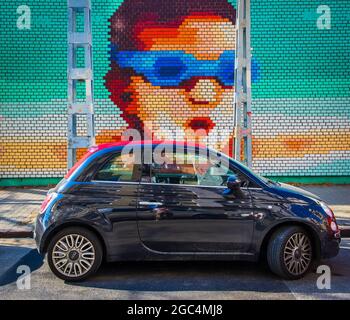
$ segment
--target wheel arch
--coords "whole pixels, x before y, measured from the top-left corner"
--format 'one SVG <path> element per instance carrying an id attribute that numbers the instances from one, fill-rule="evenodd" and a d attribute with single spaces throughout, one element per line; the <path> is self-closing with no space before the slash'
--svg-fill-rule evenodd
<path id="1" fill-rule="evenodd" d="M 288 220 L 290 221 L 285 221 L 277 224 L 270 228 L 263 238 L 258 249 L 259 254 L 259 258 L 260 260 L 266 257 L 267 246 L 273 234 L 279 229 L 290 226 L 299 226 L 305 229 L 305 230 L 311 237 L 312 244 L 316 259 L 319 259 L 321 255 L 321 242 L 316 230 L 311 225 L 304 222 L 298 221 Z"/>
<path id="2" fill-rule="evenodd" d="M 106 243 L 103 237 L 98 230 L 90 225 L 84 223 L 72 221 L 61 224 L 50 231 L 48 235 L 46 236 L 43 247 L 42 248 L 42 253 L 46 253 L 50 242 L 55 235 L 59 232 L 69 227 L 77 227 L 86 229 L 94 233 L 99 240 L 101 244 L 103 250 L 102 255 L 103 253 L 103 259 L 106 259 L 108 252 Z"/>

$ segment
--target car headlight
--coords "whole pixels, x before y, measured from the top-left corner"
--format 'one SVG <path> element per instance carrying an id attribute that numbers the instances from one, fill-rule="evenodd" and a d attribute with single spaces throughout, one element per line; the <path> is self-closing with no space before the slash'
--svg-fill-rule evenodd
<path id="1" fill-rule="evenodd" d="M 323 210 L 327 215 L 327 221 L 330 228 L 335 234 L 339 234 L 339 230 L 334 213 L 332 210 L 325 202 L 321 201 L 320 200 L 320 205 Z"/>

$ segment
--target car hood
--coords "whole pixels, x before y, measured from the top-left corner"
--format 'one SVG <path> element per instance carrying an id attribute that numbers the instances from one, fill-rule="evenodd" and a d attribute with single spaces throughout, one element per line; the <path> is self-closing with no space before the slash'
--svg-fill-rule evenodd
<path id="1" fill-rule="evenodd" d="M 279 183 L 278 189 L 279 188 L 285 191 L 291 192 L 295 194 L 297 194 L 310 198 L 318 200 L 321 200 L 320 197 L 312 193 L 301 188 L 290 185 L 283 183 Z"/>

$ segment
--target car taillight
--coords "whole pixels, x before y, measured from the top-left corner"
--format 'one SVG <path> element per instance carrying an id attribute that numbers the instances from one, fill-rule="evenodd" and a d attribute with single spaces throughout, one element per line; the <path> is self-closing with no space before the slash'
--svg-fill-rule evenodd
<path id="1" fill-rule="evenodd" d="M 43 202 L 42 202 L 40 210 L 40 213 L 43 213 L 47 208 L 49 204 L 54 197 L 55 193 L 51 193 L 49 194 L 48 194 Z"/>

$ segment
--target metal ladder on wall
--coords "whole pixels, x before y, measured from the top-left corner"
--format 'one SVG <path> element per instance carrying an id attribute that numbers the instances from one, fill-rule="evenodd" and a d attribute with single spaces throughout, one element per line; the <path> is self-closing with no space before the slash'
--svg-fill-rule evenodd
<path id="1" fill-rule="evenodd" d="M 235 159 L 246 164 L 250 168 L 252 164 L 252 147 L 251 124 L 251 66 L 250 27 L 250 0 L 237 0 L 236 39 L 235 72 L 235 94 L 234 98 L 235 116 L 234 149 L 234 155 Z"/>
<path id="2" fill-rule="evenodd" d="M 77 148 L 87 148 L 95 143 L 94 120 L 93 95 L 93 79 L 92 56 L 92 43 L 91 20 L 91 5 L 90 0 L 68 0 L 68 92 L 68 148 L 67 161 L 68 169 L 72 167 L 76 161 Z M 86 117 L 86 135 L 82 136 L 77 135 L 78 118 L 82 119 Z M 85 83 L 85 98 L 77 100 L 77 85 L 79 81 Z M 78 67 L 78 48 L 82 48 L 84 55 L 83 59 L 84 63 L 84 68 Z M 77 24 L 79 17 L 83 25 L 83 31 L 77 30 Z"/>

